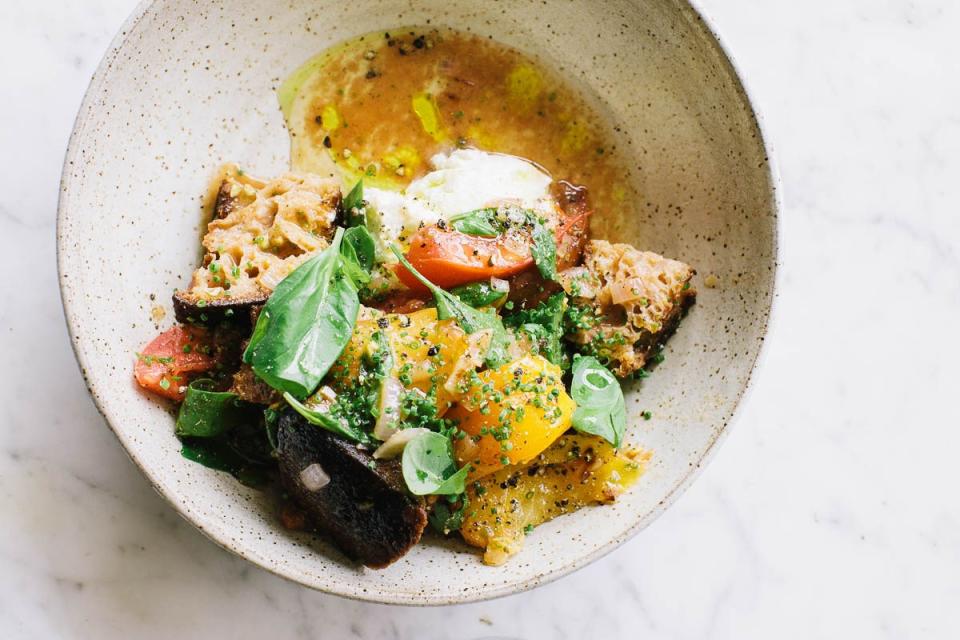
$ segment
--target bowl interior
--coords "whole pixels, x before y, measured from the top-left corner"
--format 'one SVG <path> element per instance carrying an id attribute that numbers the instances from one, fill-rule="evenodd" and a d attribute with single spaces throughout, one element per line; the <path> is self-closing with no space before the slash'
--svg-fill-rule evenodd
<path id="1" fill-rule="evenodd" d="M 582 565 L 609 550 L 651 521 L 690 479 L 729 422 L 746 387 L 766 329 L 775 269 L 776 209 L 770 168 L 750 105 L 728 60 L 698 15 L 683 2 L 664 0 L 594 2 L 590 0 L 509 1 L 491 5 L 464 0 L 411 3 L 376 1 L 286 3 L 271 10 L 252 0 L 226 2 L 174 0 L 142 8 L 127 24 L 96 75 L 80 113 L 65 167 L 58 237 L 63 296 L 75 347 L 95 400 L 127 450 L 155 486 L 185 516 L 215 541 L 268 569 L 312 587 L 339 594 L 380 601 L 424 604 L 476 600 L 528 588 Z M 131 376 L 133 353 L 171 320 L 170 294 L 185 283 L 198 258 L 202 201 L 209 181 L 221 163 L 232 160 L 265 177 L 283 171 L 288 163 L 288 140 L 274 92 L 280 81 L 308 57 L 339 41 L 368 31 L 429 23 L 471 30 L 531 53 L 562 70 L 600 99 L 613 126 L 618 126 L 642 201 L 638 217 L 620 220 L 613 212 L 598 212 L 593 229 L 595 237 L 626 241 L 695 265 L 699 300 L 672 340 L 655 375 L 628 390 L 629 440 L 654 450 L 653 464 L 641 482 L 611 507 L 585 509 L 542 526 L 529 536 L 521 554 L 503 567 L 482 567 L 476 554 L 457 543 L 430 539 L 385 571 L 358 569 L 322 540 L 282 529 L 268 497 L 180 457 L 168 409 L 135 389 Z M 716 276 L 717 287 L 704 287 L 705 276 Z M 651 421 L 638 418 L 644 409 L 653 412 Z"/>

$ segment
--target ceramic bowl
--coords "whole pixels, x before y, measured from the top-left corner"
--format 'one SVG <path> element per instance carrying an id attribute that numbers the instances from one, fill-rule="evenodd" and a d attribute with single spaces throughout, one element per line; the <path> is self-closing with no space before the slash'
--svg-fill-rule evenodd
<path id="1" fill-rule="evenodd" d="M 754 111 L 733 66 L 703 16 L 680 0 L 511 0 L 494 4 L 463 0 L 408 2 L 370 0 L 264 3 L 251 0 L 172 0 L 142 4 L 124 25 L 95 74 L 77 119 L 64 166 L 59 214 L 58 249 L 62 296 L 75 351 L 95 402 L 133 460 L 176 510 L 218 544 L 281 576 L 329 593 L 387 603 L 438 604 L 480 600 L 528 589 L 565 574 L 609 552 L 655 519 L 692 480 L 726 431 L 750 382 L 768 323 L 776 270 L 777 211 L 775 177 Z M 589 508 L 538 527 L 517 557 L 501 567 L 484 567 L 475 551 L 455 541 L 428 539 L 387 570 L 366 570 L 349 562 L 322 538 L 289 532 L 280 525 L 269 497 L 181 457 L 169 409 L 136 389 L 131 376 L 134 352 L 172 320 L 170 293 L 185 284 L 198 259 L 202 201 L 217 166 L 235 160 L 259 175 L 272 176 L 288 166 L 288 139 L 274 93 L 279 81 L 314 53 L 360 33 L 421 24 L 452 26 L 492 37 L 560 68 L 594 95 L 622 131 L 642 199 L 640 216 L 628 220 L 597 214 L 594 235 L 629 242 L 695 265 L 699 301 L 679 329 L 654 375 L 628 391 L 629 440 L 655 451 L 648 474 L 613 506 Z"/>

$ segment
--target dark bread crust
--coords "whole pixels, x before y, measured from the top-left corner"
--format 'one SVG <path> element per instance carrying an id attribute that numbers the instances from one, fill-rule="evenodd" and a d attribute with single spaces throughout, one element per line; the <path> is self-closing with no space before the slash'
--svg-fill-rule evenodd
<path id="1" fill-rule="evenodd" d="M 226 217 L 241 205 L 236 197 L 231 195 L 233 184 L 232 180 L 224 179 L 221 183 L 218 189 L 213 211 L 212 219 L 222 219 Z"/>
<path id="2" fill-rule="evenodd" d="M 179 322 L 211 326 L 215 325 L 225 320 L 249 317 L 252 307 L 263 305 L 267 300 L 270 294 L 263 292 L 257 295 L 245 298 L 225 297 L 209 300 L 194 295 L 187 291 L 176 291 L 173 295 L 173 304 L 175 316 Z"/>
<path id="3" fill-rule="evenodd" d="M 291 409 L 280 417 L 278 435 L 279 447 L 277 452 L 283 485 L 298 505 L 304 509 L 310 522 L 317 530 L 328 535 L 345 554 L 369 567 L 382 568 L 397 560 L 419 541 L 427 522 L 427 513 L 422 499 L 411 495 L 406 489 L 399 460 L 375 460 L 369 452 L 361 450 L 354 444 L 306 421 Z M 330 483 L 315 492 L 308 491 L 300 480 L 300 471 L 317 462 L 330 477 Z"/>

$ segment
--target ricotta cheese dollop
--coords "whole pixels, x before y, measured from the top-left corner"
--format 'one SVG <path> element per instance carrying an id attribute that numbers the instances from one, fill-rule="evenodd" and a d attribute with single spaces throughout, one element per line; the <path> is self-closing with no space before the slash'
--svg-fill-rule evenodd
<path id="1" fill-rule="evenodd" d="M 366 187 L 363 194 L 372 211 L 371 230 L 384 248 L 394 243 L 405 249 L 410 236 L 421 226 L 431 225 L 457 214 L 507 202 L 535 210 L 552 210 L 555 204 L 549 190 L 552 178 L 535 164 L 519 157 L 470 149 L 432 156 L 430 163 L 434 170 L 414 181 L 402 192 Z"/>

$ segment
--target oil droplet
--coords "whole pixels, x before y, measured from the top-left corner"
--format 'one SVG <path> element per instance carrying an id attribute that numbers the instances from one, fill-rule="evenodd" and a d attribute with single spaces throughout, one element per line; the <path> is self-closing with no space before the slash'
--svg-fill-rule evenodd
<path id="1" fill-rule="evenodd" d="M 532 109 L 543 90 L 544 82 L 538 70 L 527 64 L 520 64 L 512 69 L 505 79 L 508 95 L 510 99 L 516 106 L 526 110 Z"/>
<path id="2" fill-rule="evenodd" d="M 340 127 L 341 123 L 340 115 L 335 105 L 330 104 L 325 106 L 322 111 L 321 118 L 321 126 L 328 132 L 334 131 Z"/>
<path id="3" fill-rule="evenodd" d="M 425 132 L 438 142 L 446 138 L 441 125 L 439 111 L 432 95 L 425 93 L 416 94 L 412 99 L 412 107 L 414 112 L 418 117 Z"/>

